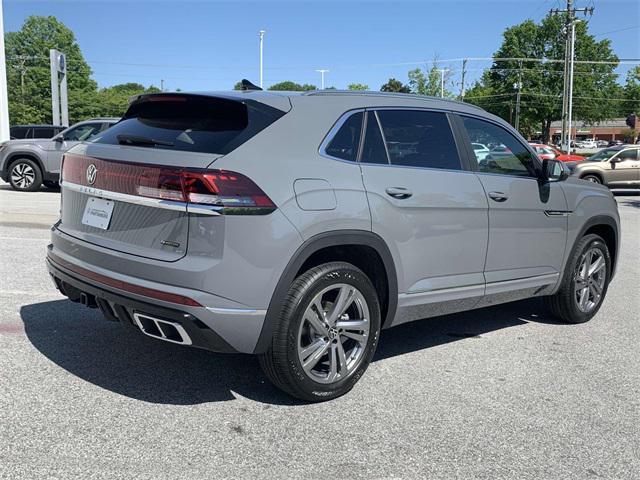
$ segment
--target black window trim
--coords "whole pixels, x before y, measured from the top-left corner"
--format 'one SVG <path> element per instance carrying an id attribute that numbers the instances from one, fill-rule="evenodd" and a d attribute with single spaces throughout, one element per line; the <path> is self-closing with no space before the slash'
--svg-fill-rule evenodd
<path id="1" fill-rule="evenodd" d="M 540 182 L 542 171 L 542 163 L 537 154 L 529 144 L 521 141 L 518 137 L 517 131 L 512 131 L 493 119 L 482 116 L 460 112 L 454 112 L 455 121 L 464 145 L 464 149 L 466 152 L 467 162 L 470 166 L 470 170 L 479 175 L 488 175 L 535 180 Z M 517 142 L 521 144 L 532 156 L 535 166 L 536 172 L 536 176 L 524 176 L 512 175 L 501 173 L 485 172 L 479 171 L 475 155 L 472 151 L 471 142 L 466 129 L 464 125 L 462 117 L 467 117 L 486 122 L 494 125 L 512 135 Z"/>
<path id="2" fill-rule="evenodd" d="M 362 149 L 362 137 L 365 131 L 364 127 L 366 115 L 364 115 L 366 108 L 358 108 L 356 109 L 352 109 L 345 112 L 339 117 L 325 136 L 318 149 L 318 152 L 320 156 L 336 161 L 338 161 L 350 164 L 358 164 Z M 348 160 L 333 156 L 327 153 L 326 149 L 332 141 L 337 133 L 350 117 L 359 113 L 363 113 L 363 119 L 361 123 L 361 134 L 355 161 L 353 160 Z"/>
<path id="3" fill-rule="evenodd" d="M 452 116 L 455 112 L 445 109 L 431 108 L 408 106 L 382 106 L 378 107 L 366 107 L 365 112 L 373 111 L 381 134 L 387 155 L 388 164 L 376 164 L 362 163 L 362 165 L 377 167 L 386 167 L 410 169 L 451 172 L 466 173 L 471 172 L 468 159 L 464 153 L 465 153 L 460 144 L 460 140 Z M 392 110 L 417 111 L 437 113 L 442 113 L 446 116 L 456 148 L 458 154 L 460 169 L 449 169 L 391 164 L 383 129 L 379 118 L 377 112 L 383 110 Z M 361 143 L 361 150 L 358 156 L 358 160 L 360 163 L 360 156 L 362 149 L 362 141 Z M 366 128 L 361 138 L 363 139 L 366 134 Z M 368 118 L 367 114 L 364 118 Z"/>

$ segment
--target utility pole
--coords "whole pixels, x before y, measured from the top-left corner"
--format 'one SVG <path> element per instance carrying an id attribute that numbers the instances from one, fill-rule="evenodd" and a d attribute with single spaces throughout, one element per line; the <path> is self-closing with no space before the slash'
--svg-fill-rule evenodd
<path id="1" fill-rule="evenodd" d="M 321 75 L 321 90 L 324 90 L 325 86 L 325 73 L 327 73 L 330 71 L 327 69 L 317 69 L 316 72 L 319 72 Z"/>
<path id="2" fill-rule="evenodd" d="M 462 64 L 461 83 L 461 91 L 460 96 L 462 101 L 464 101 L 465 91 L 465 84 L 466 68 L 467 60 L 466 58 L 462 60 Z"/>
<path id="3" fill-rule="evenodd" d="M 51 83 L 52 105 L 52 125 L 58 125 L 69 126 L 68 115 L 67 86 L 67 71 L 66 58 L 65 54 L 60 52 L 55 49 L 50 49 L 50 63 Z"/>
<path id="4" fill-rule="evenodd" d="M 164 79 L 161 79 L 160 84 L 160 91 L 163 92 L 164 92 Z"/>
<path id="5" fill-rule="evenodd" d="M 6 72 L 5 47 L 4 42 L 3 17 L 2 0 L 0 0 L 0 142 L 10 139 L 10 129 L 8 111 L 7 77 Z"/>
<path id="6" fill-rule="evenodd" d="M 564 28 L 565 40 L 564 84 L 563 99 L 562 124 L 562 145 L 565 150 L 570 153 L 572 121 L 573 80 L 574 68 L 575 44 L 575 25 L 577 22 L 576 13 L 581 13 L 586 16 L 588 14 L 592 15 L 595 7 L 583 8 L 574 8 L 573 4 L 573 0 L 567 0 L 567 9 L 553 9 L 549 11 L 551 15 L 565 14 L 565 24 Z"/>
<path id="7" fill-rule="evenodd" d="M 520 109 L 520 104 L 522 84 L 522 60 L 519 60 L 518 81 L 515 85 L 515 88 L 517 88 L 516 102 L 515 111 L 515 121 L 514 128 L 519 131 Z"/>
<path id="8" fill-rule="evenodd" d="M 264 34 L 267 32 L 264 30 L 260 30 L 259 33 L 260 44 L 259 49 L 259 85 L 262 90 L 263 87 L 263 52 Z"/>

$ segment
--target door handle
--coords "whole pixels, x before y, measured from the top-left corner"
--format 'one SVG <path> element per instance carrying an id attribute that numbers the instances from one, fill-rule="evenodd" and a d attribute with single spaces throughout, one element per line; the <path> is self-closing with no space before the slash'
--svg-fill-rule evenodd
<path id="1" fill-rule="evenodd" d="M 390 196 L 397 199 L 406 199 L 412 196 L 412 192 L 409 190 L 405 188 L 401 187 L 389 187 L 384 191 Z"/>
<path id="2" fill-rule="evenodd" d="M 491 199 L 497 202 L 503 202 L 507 200 L 508 196 L 502 192 L 499 192 L 495 191 L 493 192 L 489 192 L 488 195 Z"/>

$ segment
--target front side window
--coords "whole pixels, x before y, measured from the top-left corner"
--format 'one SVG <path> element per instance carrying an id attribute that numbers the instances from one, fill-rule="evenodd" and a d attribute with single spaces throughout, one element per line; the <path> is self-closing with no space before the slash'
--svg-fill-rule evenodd
<path id="1" fill-rule="evenodd" d="M 389 160 L 392 165 L 398 165 L 414 167 L 443 169 L 460 170 L 461 164 L 454 139 L 446 113 L 414 110 L 381 110 L 377 112 L 389 156 Z"/>
<path id="2" fill-rule="evenodd" d="M 462 117 L 465 128 L 472 143 L 481 143 L 488 146 L 489 152 L 484 156 L 480 156 L 476 153 L 479 172 L 519 176 L 536 176 L 536 163 L 530 151 L 508 131 L 492 123 L 469 117 Z"/>
<path id="3" fill-rule="evenodd" d="M 351 161 L 356 161 L 361 136 L 363 113 L 359 112 L 353 114 L 342 124 L 325 149 L 325 154 L 341 159 Z"/>
<path id="4" fill-rule="evenodd" d="M 634 149 L 628 149 L 630 150 L 625 150 L 620 153 L 616 158 L 616 160 L 622 162 L 622 161 L 631 160 L 637 160 L 637 154 L 638 150 Z"/>
<path id="5" fill-rule="evenodd" d="M 84 124 L 77 127 L 71 129 L 64 134 L 64 139 L 68 141 L 83 141 L 88 140 L 95 136 L 98 132 L 99 134 L 101 124 Z"/>

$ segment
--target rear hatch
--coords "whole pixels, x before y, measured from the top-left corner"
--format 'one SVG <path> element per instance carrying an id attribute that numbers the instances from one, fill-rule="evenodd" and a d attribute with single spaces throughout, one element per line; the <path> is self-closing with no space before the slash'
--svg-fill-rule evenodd
<path id="1" fill-rule="evenodd" d="M 121 121 L 92 141 L 73 148 L 64 157 L 61 177 L 62 191 L 61 220 L 57 229 L 71 236 L 104 248 L 161 261 L 176 261 L 186 255 L 188 247 L 190 215 L 218 216 L 233 211 L 264 213 L 275 208 L 261 190 L 242 174 L 206 168 L 216 159 L 232 151 L 284 115 L 287 104 L 272 105 L 248 98 L 185 94 L 157 94 L 138 97 L 131 105 Z"/>

